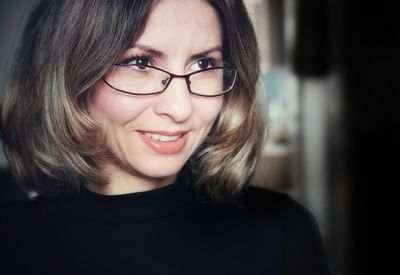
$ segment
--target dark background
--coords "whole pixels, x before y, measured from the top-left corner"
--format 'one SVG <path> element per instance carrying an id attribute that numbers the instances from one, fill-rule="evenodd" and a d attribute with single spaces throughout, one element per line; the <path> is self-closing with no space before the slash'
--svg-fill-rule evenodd
<path id="1" fill-rule="evenodd" d="M 344 97 L 346 135 L 348 142 L 348 165 L 352 203 L 351 215 L 352 219 L 351 236 L 355 274 L 389 274 L 389 270 L 397 270 L 396 261 L 399 255 L 397 251 L 399 229 L 395 230 L 400 216 L 396 211 L 398 198 L 396 185 L 400 182 L 398 178 L 399 134 L 400 119 L 399 110 L 399 79 L 400 49 L 397 10 L 392 2 L 343 1 L 343 24 L 341 30 L 341 50 L 340 55 L 345 86 L 343 91 Z"/>
<path id="2" fill-rule="evenodd" d="M 298 0 L 297 35 L 294 63 L 294 71 L 302 78 L 323 76 L 333 70 L 338 70 L 342 84 L 341 95 L 342 103 L 341 125 L 343 132 L 342 150 L 337 150 L 333 135 L 330 144 L 330 199 L 328 203 L 332 212 L 341 207 L 341 197 L 337 196 L 339 187 L 344 189 L 346 194 L 350 199 L 347 208 L 347 217 L 344 221 L 348 223 L 346 251 L 342 251 L 348 258 L 345 274 L 391 274 L 390 270 L 397 270 L 399 230 L 397 226 L 399 222 L 397 185 L 399 184 L 399 130 L 400 126 L 399 103 L 399 81 L 400 47 L 399 14 L 393 2 L 384 1 L 336 0 Z M 333 234 L 331 242 L 341 242 L 341 236 Z M 336 226 L 331 218 L 331 227 Z"/>

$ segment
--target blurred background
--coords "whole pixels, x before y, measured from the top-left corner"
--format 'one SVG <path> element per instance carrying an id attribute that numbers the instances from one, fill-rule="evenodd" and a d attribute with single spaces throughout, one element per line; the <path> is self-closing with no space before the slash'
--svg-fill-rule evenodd
<path id="1" fill-rule="evenodd" d="M 397 171 L 399 162 L 399 84 L 400 44 L 396 10 L 394 6 L 385 1 L 371 3 L 359 0 L 245 0 L 256 30 L 260 49 L 262 76 L 260 80 L 260 91 L 264 96 L 270 119 L 270 136 L 254 178 L 254 184 L 287 193 L 307 207 L 316 217 L 322 233 L 333 274 L 345 275 L 362 274 L 389 274 L 389 270 L 396 270 L 399 219 L 400 215 L 396 212 L 398 197 L 396 185 L 400 183 Z M 14 50 L 18 42 L 24 22 L 31 8 L 38 0 L 0 1 L 0 85 L 4 85 Z M 4 155 L 0 152 L 1 181 L 0 201 L 20 200 L 25 197 L 13 183 Z"/>

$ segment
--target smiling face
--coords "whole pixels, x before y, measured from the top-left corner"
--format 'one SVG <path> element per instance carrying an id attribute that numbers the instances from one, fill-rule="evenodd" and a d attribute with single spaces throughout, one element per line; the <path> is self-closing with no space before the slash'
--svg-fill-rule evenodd
<path id="1" fill-rule="evenodd" d="M 110 177 L 110 184 L 101 187 L 93 185 L 88 186 L 94 191 L 107 194 L 118 194 L 149 190 L 170 184 L 190 157 L 206 138 L 222 107 L 223 96 L 207 98 L 190 94 L 184 78 L 174 78 L 163 93 L 156 95 L 138 96 L 122 93 L 110 87 L 102 80 L 97 82 L 90 92 L 88 104 L 88 113 L 106 131 L 109 145 L 118 159 L 118 162 L 109 162 L 102 171 Z M 210 67 L 216 62 L 222 61 L 222 33 L 217 13 L 206 1 L 196 0 L 162 0 L 153 7 L 143 33 L 130 49 L 122 55 L 119 63 L 137 65 L 151 65 L 179 75 Z"/>

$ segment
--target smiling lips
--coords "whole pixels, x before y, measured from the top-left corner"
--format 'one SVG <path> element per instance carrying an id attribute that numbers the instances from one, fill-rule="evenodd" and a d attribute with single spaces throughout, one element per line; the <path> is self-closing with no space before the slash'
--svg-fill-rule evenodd
<path id="1" fill-rule="evenodd" d="M 187 131 L 167 132 L 168 131 L 150 132 L 139 131 L 139 135 L 146 145 L 150 147 L 154 151 L 160 154 L 176 154 L 182 151 L 186 143 L 187 139 Z"/>

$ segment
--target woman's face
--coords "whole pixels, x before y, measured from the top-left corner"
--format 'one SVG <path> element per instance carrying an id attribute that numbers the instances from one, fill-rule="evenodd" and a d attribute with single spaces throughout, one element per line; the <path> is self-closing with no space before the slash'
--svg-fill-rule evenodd
<path id="1" fill-rule="evenodd" d="M 137 96 L 121 93 L 108 86 L 104 81 L 99 81 L 93 88 L 89 96 L 88 111 L 92 118 L 106 130 L 109 145 L 119 160 L 119 164 L 109 162 L 103 171 L 110 176 L 110 184 L 99 192 L 114 194 L 149 190 L 172 183 L 177 174 L 189 158 L 205 139 L 220 111 L 223 103 L 223 96 L 210 98 L 196 96 L 189 93 L 185 78 L 174 78 L 165 91 L 159 95 Z M 162 0 L 153 7 L 143 33 L 131 48 L 123 54 L 120 63 L 128 60 L 134 64 L 145 64 L 161 68 L 175 74 L 185 74 L 204 67 L 204 60 L 222 60 L 222 34 L 217 12 L 204 0 Z"/>

